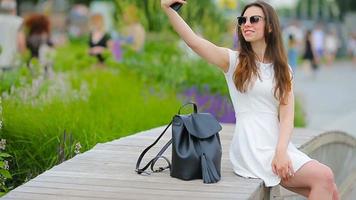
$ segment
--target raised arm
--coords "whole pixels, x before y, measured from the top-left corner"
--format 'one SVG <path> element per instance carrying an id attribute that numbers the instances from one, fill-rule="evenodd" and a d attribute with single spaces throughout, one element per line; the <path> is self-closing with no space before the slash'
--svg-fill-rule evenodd
<path id="1" fill-rule="evenodd" d="M 220 47 L 197 35 L 193 31 L 187 24 L 179 15 L 179 14 L 169 6 L 176 2 L 186 4 L 186 1 L 182 0 L 161 0 L 161 6 L 164 11 L 168 17 L 170 22 L 174 29 L 190 48 L 200 56 L 206 60 L 210 63 L 215 65 L 221 68 L 225 73 L 228 69 L 229 63 L 228 49 L 226 48 Z"/>

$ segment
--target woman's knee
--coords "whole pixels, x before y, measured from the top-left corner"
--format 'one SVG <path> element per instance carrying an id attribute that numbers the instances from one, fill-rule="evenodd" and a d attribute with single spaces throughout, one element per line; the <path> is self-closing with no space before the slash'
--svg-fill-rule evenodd
<path id="1" fill-rule="evenodd" d="M 334 182 L 333 193 L 333 200 L 340 200 L 338 189 L 336 184 Z"/>
<path id="2" fill-rule="evenodd" d="M 334 191 L 335 187 L 334 175 L 332 171 L 328 166 L 321 164 L 320 164 L 317 170 L 318 173 L 314 175 L 316 175 L 315 184 L 320 185 L 321 185 L 327 189 L 329 191 Z"/>
<path id="3" fill-rule="evenodd" d="M 335 185 L 334 176 L 333 172 L 329 167 L 325 167 L 325 168 L 323 173 L 325 177 L 324 181 L 325 179 L 325 183 L 330 190 L 333 191 L 334 191 Z"/>

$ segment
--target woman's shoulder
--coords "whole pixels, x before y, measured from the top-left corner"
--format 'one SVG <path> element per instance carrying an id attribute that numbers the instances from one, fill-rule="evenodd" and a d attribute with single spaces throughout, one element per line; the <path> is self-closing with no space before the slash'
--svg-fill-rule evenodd
<path id="1" fill-rule="evenodd" d="M 231 74 L 234 70 L 235 72 L 236 66 L 237 68 L 238 59 L 239 51 L 231 49 L 228 48 L 229 60 L 229 66 L 227 72 L 224 73 L 227 74 Z"/>
<path id="2" fill-rule="evenodd" d="M 239 51 L 233 49 L 227 48 L 226 48 L 228 52 L 230 60 L 232 57 L 233 59 L 238 58 L 239 52 Z"/>
<path id="3" fill-rule="evenodd" d="M 228 49 L 229 54 L 230 62 L 237 62 L 238 60 L 239 55 L 239 51 L 238 50 Z"/>

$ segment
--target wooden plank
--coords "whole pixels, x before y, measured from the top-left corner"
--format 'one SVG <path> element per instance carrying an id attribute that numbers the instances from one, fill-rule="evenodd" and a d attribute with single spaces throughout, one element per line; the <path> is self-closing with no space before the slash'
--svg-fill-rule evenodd
<path id="1" fill-rule="evenodd" d="M 52 200 L 95 200 L 98 198 L 94 197 L 84 197 L 67 195 L 63 196 L 50 194 L 44 194 L 30 193 L 16 191 L 18 192 L 12 192 L 10 193 L 4 197 L 0 198 L 3 200 L 43 200 L 47 199 Z M 107 200 L 112 200 L 116 198 L 102 198 L 100 199 Z"/>
<path id="2" fill-rule="evenodd" d="M 232 179 L 223 179 L 225 180 L 216 184 L 204 184 L 200 181 L 180 181 L 179 183 L 169 184 L 163 179 L 160 179 L 156 181 L 149 181 L 145 182 L 141 180 L 132 179 L 129 178 L 124 180 L 122 179 L 114 179 L 94 177 L 73 177 L 51 176 L 40 176 L 33 180 L 33 182 L 40 182 L 44 184 L 49 183 L 68 183 L 82 185 L 94 185 L 105 186 L 124 187 L 129 186 L 141 188 L 160 188 L 165 190 L 172 188 L 175 190 L 180 190 L 192 188 L 195 190 L 207 189 L 208 187 L 210 191 L 228 191 L 232 190 L 236 191 L 236 188 L 243 188 L 252 189 L 258 185 L 260 181 L 252 180 L 250 181 L 255 183 L 251 184 L 247 184 L 242 181 L 238 182 L 234 185 L 229 184 Z M 241 177 L 236 177 L 241 179 Z"/>
<path id="3" fill-rule="evenodd" d="M 208 189 L 210 193 L 222 194 L 223 193 L 230 193 L 234 194 L 243 193 L 250 193 L 253 189 L 253 187 L 240 184 L 239 187 L 239 191 L 236 190 L 236 187 L 221 187 L 213 186 L 209 187 L 202 184 L 200 186 L 196 186 L 200 184 L 192 185 L 180 185 L 176 186 L 163 183 L 157 184 L 158 183 L 152 184 L 139 183 L 136 181 L 129 182 L 119 184 L 109 185 L 104 182 L 97 183 L 98 179 L 93 180 L 95 181 L 83 183 L 79 184 L 76 180 L 69 184 L 68 182 L 62 183 L 58 182 L 34 181 L 26 185 L 26 187 L 33 188 L 47 188 L 54 189 L 58 188 L 63 189 L 70 189 L 81 190 L 91 192 L 99 192 L 103 191 L 116 192 L 121 192 L 127 191 L 135 193 L 135 191 L 145 192 L 153 190 L 158 192 L 158 194 L 162 192 L 165 193 L 170 190 L 174 194 L 180 194 L 184 192 L 200 193 L 201 190 Z M 84 180 L 91 181 L 86 179 Z"/>
<path id="4" fill-rule="evenodd" d="M 164 194 L 162 194 L 158 196 L 153 196 L 137 193 L 133 193 L 122 195 L 118 195 L 111 197 L 87 197 L 77 196 L 70 194 L 61 195 L 55 194 L 43 194 L 24 192 L 19 192 L 11 194 L 7 196 L 2 198 L 2 199 L 7 200 L 135 200 L 139 199 L 150 200 L 164 199 L 175 200 L 189 200 L 193 199 L 183 194 L 179 196 L 175 197 Z M 228 198 L 222 197 L 224 198 L 208 198 L 210 197 L 203 198 L 199 197 L 195 197 L 194 200 L 223 200 Z M 248 199 L 248 195 L 246 194 L 241 194 L 234 199 Z"/>
<path id="5" fill-rule="evenodd" d="M 71 170 L 63 171 L 55 171 L 51 170 L 44 173 L 43 175 L 48 176 L 76 177 L 90 177 L 104 179 L 116 179 L 125 181 L 133 179 L 135 180 L 147 182 L 162 182 L 162 179 L 165 183 L 180 184 L 184 184 L 189 185 L 191 184 L 202 183 L 202 180 L 184 181 L 174 178 L 170 178 L 168 170 L 160 173 L 155 173 L 149 176 L 145 175 L 137 175 L 133 170 L 129 172 L 122 172 L 118 171 L 108 172 L 92 171 L 94 172 L 70 171 Z M 263 182 L 259 179 L 251 179 L 241 178 L 233 173 L 232 170 L 227 171 L 222 171 L 222 179 L 226 184 L 233 183 L 237 185 L 241 181 L 245 184 L 253 184 L 257 185 Z M 224 184 L 219 182 L 218 184 Z M 217 184 L 212 184 L 215 185 Z"/>
<path id="6" fill-rule="evenodd" d="M 142 189 L 123 187 L 119 188 L 107 187 L 93 187 L 86 189 L 81 188 L 77 185 L 71 185 L 75 188 L 68 188 L 68 183 L 65 189 L 57 184 L 57 188 L 43 187 L 33 187 L 26 185 L 18 188 L 17 191 L 26 193 L 49 194 L 57 195 L 62 196 L 66 196 L 70 193 L 70 196 L 87 197 L 95 197 L 99 199 L 104 198 L 111 198 L 116 197 L 116 199 L 121 199 L 118 197 L 123 197 L 124 199 L 133 195 L 137 198 L 137 196 L 146 197 L 150 197 L 161 198 L 165 196 L 169 199 L 170 198 L 176 198 L 187 197 L 184 199 L 193 199 L 197 198 L 214 199 L 221 198 L 232 199 L 238 197 L 247 197 L 252 194 L 248 191 L 244 192 L 243 190 L 237 193 L 224 193 L 210 192 L 209 190 L 199 191 L 179 191 L 154 189 L 150 189 L 146 190 Z"/>

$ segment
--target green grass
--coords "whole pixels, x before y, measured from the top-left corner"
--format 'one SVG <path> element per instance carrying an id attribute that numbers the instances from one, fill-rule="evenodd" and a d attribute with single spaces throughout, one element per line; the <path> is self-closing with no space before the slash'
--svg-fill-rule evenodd
<path id="1" fill-rule="evenodd" d="M 295 108 L 294 125 L 296 127 L 304 127 L 306 126 L 305 115 L 305 114 L 302 107 L 301 102 L 297 99 L 299 98 L 296 98 L 295 103 Z"/>
<path id="2" fill-rule="evenodd" d="M 8 142 L 8 152 L 13 155 L 12 170 L 14 177 L 19 183 L 27 177 L 31 178 L 56 164 L 58 156 L 57 152 L 63 132 L 71 133 L 73 137 L 73 143 L 80 142 L 84 151 L 93 147 L 96 143 L 110 141 L 134 133 L 168 123 L 181 104 L 177 99 L 174 92 L 160 91 L 144 84 L 135 74 L 111 69 L 101 70 L 83 70 L 79 77 L 77 73 L 66 72 L 64 80 L 70 82 L 69 86 L 58 87 L 58 81 L 44 83 L 35 97 L 28 101 L 28 97 L 22 97 L 29 88 L 15 90 L 13 94 L 3 99 L 3 108 L 4 126 L 1 134 L 1 138 L 6 138 Z"/>

